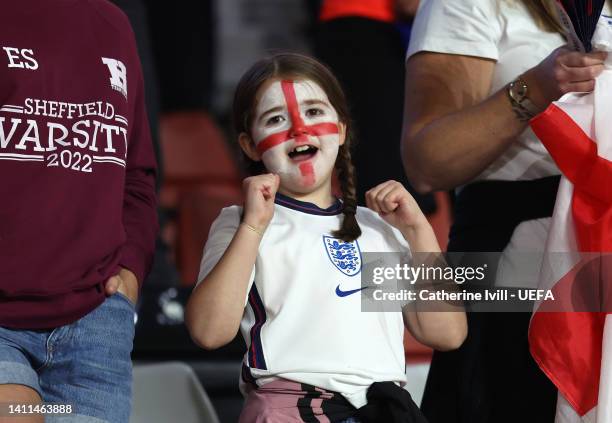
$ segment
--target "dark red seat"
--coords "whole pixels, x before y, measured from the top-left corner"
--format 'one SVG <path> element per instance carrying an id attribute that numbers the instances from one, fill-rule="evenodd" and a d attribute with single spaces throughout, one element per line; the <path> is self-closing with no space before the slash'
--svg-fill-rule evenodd
<path id="1" fill-rule="evenodd" d="M 201 254 L 211 224 L 224 206 L 241 203 L 241 183 L 242 177 L 235 159 L 222 132 L 211 118 L 204 112 L 178 112 L 164 115 L 160 118 L 160 140 L 164 171 L 164 181 L 160 191 L 160 205 L 171 211 L 170 220 L 162 235 L 173 251 L 176 264 L 184 284 L 190 285 L 196 282 Z"/>

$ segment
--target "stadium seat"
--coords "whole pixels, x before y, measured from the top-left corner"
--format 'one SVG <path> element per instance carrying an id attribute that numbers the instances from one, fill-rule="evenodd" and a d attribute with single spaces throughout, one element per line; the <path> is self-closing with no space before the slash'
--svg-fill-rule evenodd
<path id="1" fill-rule="evenodd" d="M 242 193 L 239 187 L 227 185 L 203 185 L 183 194 L 178 204 L 177 237 L 176 246 L 177 266 L 186 285 L 194 284 L 197 278 L 203 247 L 207 239 L 210 227 L 219 214 L 223 207 L 242 203 Z"/>
<path id="2" fill-rule="evenodd" d="M 211 118 L 205 112 L 178 112 L 163 115 L 160 120 L 160 139 L 163 158 L 164 180 L 159 197 L 161 206 L 166 210 L 169 221 L 163 229 L 162 236 L 171 249 L 175 264 L 179 270 L 183 284 L 188 285 L 195 284 L 202 248 L 207 237 L 210 225 L 222 207 L 240 202 L 241 184 L 242 175 L 221 131 Z"/>
<path id="3" fill-rule="evenodd" d="M 129 423 L 166 423 L 170 422 L 193 423 L 219 423 L 219 420 L 210 400 L 191 367 L 183 363 L 177 362 L 158 364 L 134 365 L 132 416 Z"/>
<path id="4" fill-rule="evenodd" d="M 427 363 L 431 361 L 431 357 L 433 352 L 431 348 L 425 346 L 418 341 L 407 331 L 405 331 L 404 336 L 404 347 L 406 362 L 410 364 Z"/>
<path id="5" fill-rule="evenodd" d="M 164 182 L 160 194 L 160 202 L 162 206 L 171 208 L 176 206 L 181 193 L 199 185 L 224 185 L 239 186 L 242 178 L 236 162 L 222 132 L 210 117 L 205 112 L 178 112 L 163 115 L 160 119 L 160 141 L 163 158 Z"/>

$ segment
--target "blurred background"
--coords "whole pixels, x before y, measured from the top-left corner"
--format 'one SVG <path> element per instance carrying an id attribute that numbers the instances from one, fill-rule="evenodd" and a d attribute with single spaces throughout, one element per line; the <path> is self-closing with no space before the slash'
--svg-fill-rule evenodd
<path id="1" fill-rule="evenodd" d="M 215 351 L 204 351 L 191 342 L 183 322 L 184 305 L 196 281 L 202 251 L 210 226 L 222 207 L 241 203 L 241 182 L 245 175 L 241 165 L 229 116 L 234 88 L 243 72 L 259 58 L 273 51 L 293 51 L 314 55 L 331 67 L 346 91 L 357 132 L 357 141 L 353 155 L 357 170 L 359 199 L 372 186 L 389 179 L 399 180 L 408 186 L 400 161 L 399 146 L 403 105 L 404 57 L 409 38 L 411 21 L 419 0 L 184 0 L 171 3 L 139 0 L 111 0 L 127 14 L 135 32 L 145 78 L 147 108 L 160 169 L 159 190 L 161 228 L 154 265 L 139 300 L 133 356 L 135 373 L 133 422 L 180 421 L 162 415 L 187 407 L 208 408 L 215 411 L 194 421 L 236 422 L 244 400 L 237 389 L 245 345 L 240 336 L 227 346 Z M 408 363 L 408 389 L 418 403 L 421 397 L 431 352 L 408 336 L 405 343 Z M 442 246 L 446 245 L 449 223 L 449 199 L 445 193 L 415 197 L 432 222 Z"/>

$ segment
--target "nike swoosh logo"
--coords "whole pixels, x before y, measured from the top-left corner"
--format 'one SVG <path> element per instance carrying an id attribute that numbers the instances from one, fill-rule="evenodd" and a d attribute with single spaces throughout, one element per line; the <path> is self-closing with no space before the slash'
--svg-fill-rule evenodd
<path id="1" fill-rule="evenodd" d="M 339 284 L 336 288 L 336 295 L 340 297 L 345 297 L 355 293 L 363 290 L 364 289 L 368 288 L 369 287 L 364 287 L 356 289 L 351 290 L 343 291 L 340 289 L 340 285 Z"/>

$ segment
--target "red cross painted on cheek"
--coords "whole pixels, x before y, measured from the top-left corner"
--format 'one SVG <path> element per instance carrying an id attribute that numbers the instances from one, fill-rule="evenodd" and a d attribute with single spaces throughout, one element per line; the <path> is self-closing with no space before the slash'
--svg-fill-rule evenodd
<path id="1" fill-rule="evenodd" d="M 261 154 L 270 149 L 280 144 L 294 139 L 298 143 L 306 143 L 308 140 L 308 136 L 320 136 L 340 133 L 339 132 L 337 123 L 328 122 L 324 122 L 312 125 L 306 125 L 301 116 L 296 96 L 295 90 L 294 81 L 282 80 L 281 86 L 291 122 L 291 129 L 272 134 L 260 141 L 256 147 L 257 151 Z"/>

